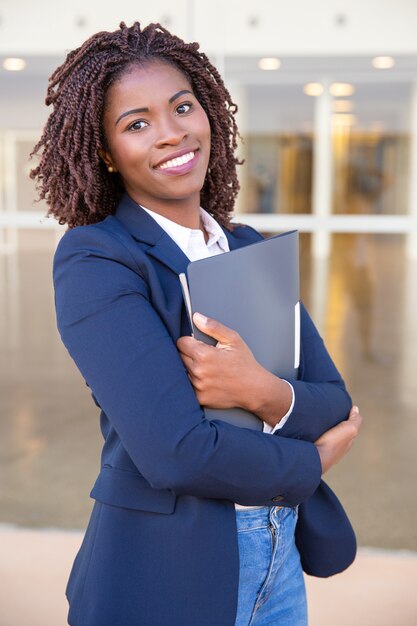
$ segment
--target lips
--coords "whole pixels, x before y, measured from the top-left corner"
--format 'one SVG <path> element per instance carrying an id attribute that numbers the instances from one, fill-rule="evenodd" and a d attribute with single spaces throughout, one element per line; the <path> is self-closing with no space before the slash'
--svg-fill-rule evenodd
<path id="1" fill-rule="evenodd" d="M 195 155 L 195 151 L 191 151 L 184 154 L 184 155 L 167 160 L 157 166 L 157 169 L 165 169 L 169 168 L 178 167 L 187 163 L 193 159 Z"/>
<path id="2" fill-rule="evenodd" d="M 172 154 L 167 158 L 159 162 L 154 168 L 157 171 L 163 174 L 174 175 L 179 175 L 186 174 L 192 170 L 193 170 L 199 159 L 199 148 L 194 150 L 185 150 Z"/>
<path id="3" fill-rule="evenodd" d="M 166 169 L 166 167 L 174 167 L 178 165 L 183 164 L 191 160 L 195 154 L 198 150 L 198 148 L 193 149 L 189 148 L 187 149 L 183 149 L 179 151 L 170 154 L 165 157 L 158 162 L 154 167 L 156 169 Z"/>

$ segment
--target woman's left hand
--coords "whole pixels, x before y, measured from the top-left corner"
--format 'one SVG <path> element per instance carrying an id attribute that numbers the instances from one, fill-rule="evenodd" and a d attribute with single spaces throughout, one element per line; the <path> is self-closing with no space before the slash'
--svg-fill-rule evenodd
<path id="1" fill-rule="evenodd" d="M 252 412 L 272 426 L 276 425 L 289 408 L 292 398 L 290 386 L 269 372 L 258 363 L 250 349 L 238 333 L 217 321 L 195 312 L 193 319 L 194 323 L 201 331 L 217 340 L 217 346 L 212 346 L 188 336 L 179 337 L 177 346 L 200 405 L 212 408 L 223 408 L 240 407 Z"/>

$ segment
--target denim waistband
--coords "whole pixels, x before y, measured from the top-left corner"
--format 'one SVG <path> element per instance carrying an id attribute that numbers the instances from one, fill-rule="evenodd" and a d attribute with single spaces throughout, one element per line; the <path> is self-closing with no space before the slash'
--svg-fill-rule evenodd
<path id="1" fill-rule="evenodd" d="M 237 532 L 259 528 L 267 528 L 273 523 L 278 523 L 290 513 L 294 511 L 291 507 L 272 506 L 274 507 L 262 507 L 251 509 L 236 510 Z"/>

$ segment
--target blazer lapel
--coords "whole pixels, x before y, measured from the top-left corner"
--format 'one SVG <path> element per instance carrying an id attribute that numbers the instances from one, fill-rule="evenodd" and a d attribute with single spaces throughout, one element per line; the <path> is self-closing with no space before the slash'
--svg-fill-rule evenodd
<path id="1" fill-rule="evenodd" d="M 237 235 L 237 231 L 240 227 L 236 225 L 234 231 L 228 231 L 225 227 L 221 227 L 228 241 L 230 251 L 237 249 L 246 245 L 249 243 L 246 239 L 239 238 Z"/>
<path id="2" fill-rule="evenodd" d="M 147 249 L 147 253 L 162 262 L 176 273 L 179 274 L 185 272 L 190 261 L 175 242 L 171 238 L 167 233 L 163 232 L 161 237 L 152 248 Z"/>
<path id="3" fill-rule="evenodd" d="M 157 259 L 177 274 L 185 272 L 190 261 L 180 248 L 148 213 L 137 204 L 125 193 L 122 197 L 116 211 L 115 216 L 139 243 L 147 254 Z M 230 250 L 236 249 L 251 243 L 245 238 L 238 237 L 238 233 L 241 227 L 237 226 L 234 232 L 232 232 L 222 227 L 228 241 Z"/>
<path id="4" fill-rule="evenodd" d="M 172 270 L 177 274 L 185 272 L 187 267 L 190 262 L 188 258 L 179 247 L 149 214 L 138 205 L 126 194 L 124 194 L 116 210 L 115 216 L 140 244 L 147 254 L 157 259 Z"/>

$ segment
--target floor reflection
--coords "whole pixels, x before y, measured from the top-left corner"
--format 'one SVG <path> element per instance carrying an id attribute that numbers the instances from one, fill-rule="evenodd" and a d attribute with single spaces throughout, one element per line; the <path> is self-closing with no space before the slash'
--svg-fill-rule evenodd
<path id="1" fill-rule="evenodd" d="M 417 433 L 416 407 L 417 383 L 414 369 L 417 365 L 417 264 L 406 260 L 403 239 L 398 236 L 370 236 L 366 244 L 370 248 L 360 272 L 355 271 L 350 259 L 358 244 L 351 236 L 337 235 L 334 239 L 333 252 L 329 263 L 313 264 L 308 251 L 308 241 L 304 241 L 301 261 L 303 297 L 324 335 L 328 348 L 344 376 L 353 397 L 365 417 L 363 431 L 350 456 L 328 474 L 328 482 L 336 488 L 352 518 L 361 545 L 417 549 L 415 485 L 417 481 L 415 449 Z M 55 324 L 51 278 L 52 251 L 39 251 L 0 256 L 0 522 L 37 526 L 84 527 L 92 505 L 88 495 L 98 469 L 101 445 L 97 412 L 86 387 L 60 341 Z"/>
<path id="2" fill-rule="evenodd" d="M 328 348 L 342 371 L 354 400 L 360 407 L 365 419 L 362 435 L 348 459 L 332 471 L 328 480 L 344 495 L 344 499 L 358 530 L 361 544 L 417 549 L 417 529 L 414 521 L 417 505 L 414 495 L 417 472 L 414 449 L 417 434 L 416 401 L 410 403 L 404 393 L 404 363 L 406 359 L 408 372 L 417 366 L 416 344 L 410 345 L 410 326 L 416 332 L 417 322 L 409 308 L 416 295 L 417 283 L 406 282 L 412 264 L 405 259 L 405 241 L 402 236 L 368 235 L 366 240 L 358 240 L 362 235 L 335 235 L 333 243 L 333 252 L 330 264 L 326 322 L 324 332 Z M 353 252 L 359 246 L 367 245 L 360 264 L 352 264 Z M 408 378 L 416 398 L 417 382 Z"/>

